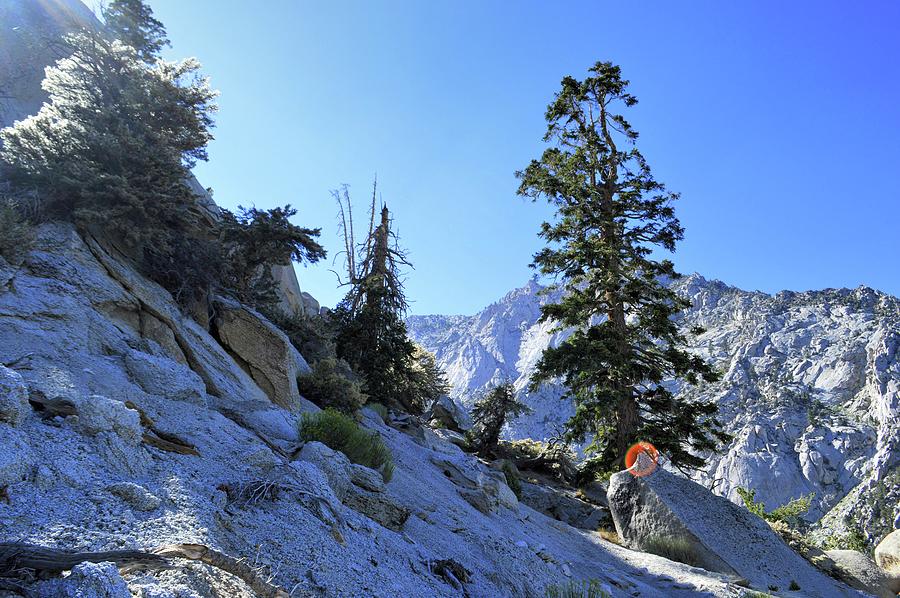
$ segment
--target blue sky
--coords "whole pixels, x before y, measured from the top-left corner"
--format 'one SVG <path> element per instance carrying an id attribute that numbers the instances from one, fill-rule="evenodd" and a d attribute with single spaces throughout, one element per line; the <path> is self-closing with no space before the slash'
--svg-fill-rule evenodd
<path id="1" fill-rule="evenodd" d="M 340 1 L 149 0 L 174 42 L 169 57 L 197 56 L 222 94 L 210 162 L 197 167 L 198 176 L 223 206 L 294 204 L 300 211 L 296 222 L 323 228 L 323 241 L 333 256 L 340 245 L 331 190 L 346 182 L 362 213 L 376 171 L 382 196 L 394 213 L 402 240 L 416 268 L 406 282 L 413 313 L 472 313 L 528 280 L 530 256 L 541 247 L 535 232 L 549 210 L 516 197 L 514 172 L 542 152 L 543 112 L 565 74 L 581 77 L 597 59 L 619 63 L 641 103 L 628 114 L 657 178 L 683 195 L 676 209 L 687 234 L 673 258 L 682 273 L 697 272 L 743 288 L 770 291 L 866 285 L 900 295 L 898 224 L 900 220 L 900 34 L 900 2 L 877 2 L 509 2 L 496 0 Z M 328 264 L 297 269 L 303 287 L 328 305 L 341 298 Z"/>

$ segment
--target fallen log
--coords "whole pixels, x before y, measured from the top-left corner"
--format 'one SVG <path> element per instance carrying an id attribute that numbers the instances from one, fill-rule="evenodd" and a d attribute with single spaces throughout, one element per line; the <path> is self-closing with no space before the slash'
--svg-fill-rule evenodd
<path id="1" fill-rule="evenodd" d="M 104 562 L 111 562 L 120 567 L 140 565 L 149 567 L 168 568 L 170 563 L 165 558 L 155 554 L 137 550 L 129 550 L 90 552 L 78 552 L 21 543 L 0 543 L 0 577 L 25 580 L 31 580 L 55 575 L 70 570 L 76 565 L 83 562 L 99 563 Z"/>
<path id="2" fill-rule="evenodd" d="M 40 579 L 45 579 L 70 570 L 82 562 L 111 562 L 121 569 L 149 568 L 164 569 L 173 569 L 171 559 L 178 558 L 199 561 L 237 577 L 243 581 L 261 598 L 289 598 L 289 593 L 262 576 L 263 568 L 255 568 L 244 559 L 236 558 L 202 545 L 194 544 L 177 544 L 158 547 L 152 551 L 128 550 L 89 552 L 79 552 L 21 543 L 0 543 L 0 589 L 15 592 L 24 596 L 29 596 L 25 584 Z"/>

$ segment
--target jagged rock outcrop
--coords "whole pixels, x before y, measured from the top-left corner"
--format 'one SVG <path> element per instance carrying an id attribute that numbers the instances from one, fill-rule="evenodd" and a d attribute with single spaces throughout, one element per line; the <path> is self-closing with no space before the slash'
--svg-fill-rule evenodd
<path id="1" fill-rule="evenodd" d="M 577 497 L 573 491 L 548 485 L 531 483 L 523 480 L 521 483 L 520 501 L 539 512 L 577 528 L 592 531 L 596 531 L 611 522 L 609 510 L 604 507 L 587 502 Z"/>
<path id="2" fill-rule="evenodd" d="M 682 388 L 679 392 L 703 395 L 719 403 L 722 419 L 735 438 L 722 454 L 707 455 L 707 466 L 695 478 L 713 491 L 739 503 L 737 487 L 753 488 L 769 509 L 802 495 L 815 494 L 808 520 L 822 522 L 814 536 L 820 540 L 859 529 L 874 543 L 900 524 L 900 309 L 899 299 L 865 288 L 770 294 L 745 291 L 693 274 L 674 283 L 675 290 L 694 304 L 680 319 L 684 327 L 702 326 L 708 331 L 692 340 L 692 349 L 712 361 L 723 374 L 722 382 L 697 388 Z M 506 378 L 513 380 L 520 398 L 535 411 L 508 424 L 505 437 L 550 439 L 571 414 L 570 404 L 560 401 L 561 389 L 550 385 L 530 393 L 527 383 L 544 348 L 561 342 L 567 332 L 552 332 L 552 324 L 538 322 L 541 303 L 558 299 L 533 280 L 474 316 L 413 316 L 407 320 L 411 337 L 435 354 L 453 386 L 452 395 L 469 407 L 477 393 Z"/>
<path id="3" fill-rule="evenodd" d="M 641 479 L 628 472 L 615 473 L 610 480 L 608 495 L 609 506 L 617 533 L 628 546 L 641 550 L 649 550 L 663 546 L 685 546 L 678 551 L 687 553 L 695 564 L 709 570 L 742 577 L 759 589 L 788 589 L 793 585 L 798 586 L 805 596 L 828 598 L 854 595 L 849 589 L 820 571 L 787 546 L 775 532 L 759 517 L 723 498 L 711 495 L 708 490 L 692 481 L 661 469 Z"/>

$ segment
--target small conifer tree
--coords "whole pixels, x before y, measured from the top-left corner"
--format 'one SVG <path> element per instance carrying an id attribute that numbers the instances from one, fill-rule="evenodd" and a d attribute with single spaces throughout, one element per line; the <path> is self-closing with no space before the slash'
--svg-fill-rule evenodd
<path id="1" fill-rule="evenodd" d="M 275 290 L 275 282 L 271 272 L 272 265 L 289 265 L 293 262 L 302 263 L 314 263 L 326 257 L 326 250 L 317 242 L 322 230 L 302 227 L 290 222 L 290 218 L 298 212 L 289 205 L 266 210 L 238 207 L 238 214 L 223 209 L 219 238 L 226 258 L 221 283 L 243 302 L 270 312 L 278 300 Z"/>
<path id="2" fill-rule="evenodd" d="M 471 447 L 480 454 L 490 454 L 497 448 L 503 427 L 509 419 L 532 411 L 529 407 L 517 400 L 513 384 L 508 380 L 494 387 L 477 400 L 471 411 L 473 426 L 469 434 L 469 442 Z"/>

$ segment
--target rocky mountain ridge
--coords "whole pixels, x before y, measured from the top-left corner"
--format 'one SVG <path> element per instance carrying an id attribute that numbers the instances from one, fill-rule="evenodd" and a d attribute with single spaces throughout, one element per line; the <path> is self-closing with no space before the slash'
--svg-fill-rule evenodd
<path id="1" fill-rule="evenodd" d="M 810 520 L 823 520 L 822 536 L 860 530 L 876 542 L 900 523 L 897 480 L 900 389 L 900 299 L 866 288 L 768 294 L 745 291 L 693 274 L 673 283 L 677 291 L 693 303 L 680 319 L 685 327 L 702 326 L 707 331 L 693 340 L 691 349 L 711 360 L 723 374 L 723 381 L 698 388 L 681 388 L 682 393 L 699 393 L 719 403 L 722 421 L 735 438 L 722 454 L 707 455 L 707 466 L 695 478 L 717 492 L 737 502 L 737 487 L 753 488 L 770 508 L 802 495 L 815 494 Z M 552 324 L 538 322 L 541 304 L 555 299 L 534 279 L 473 316 L 414 316 L 407 319 L 411 337 L 435 354 L 440 365 L 447 371 L 455 396 L 469 406 L 477 393 L 508 377 L 535 412 L 511 422 L 506 432 L 509 437 L 546 439 L 554 434 L 571 413 L 568 403 L 559 400 L 563 389 L 550 386 L 529 393 L 527 383 L 543 349 L 563 340 L 565 332 L 554 332 Z"/>

